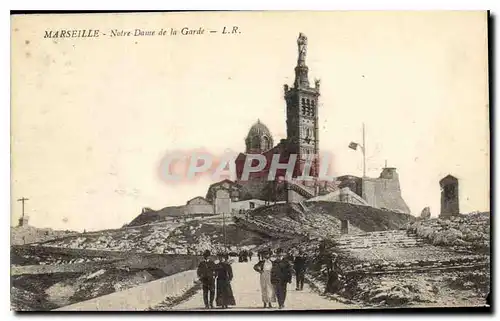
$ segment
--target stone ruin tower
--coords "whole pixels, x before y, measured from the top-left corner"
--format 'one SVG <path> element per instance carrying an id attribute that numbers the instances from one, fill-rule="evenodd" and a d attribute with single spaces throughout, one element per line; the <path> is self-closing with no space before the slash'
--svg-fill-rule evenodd
<path id="1" fill-rule="evenodd" d="M 459 214 L 459 198 L 458 179 L 452 175 L 448 175 L 439 181 L 441 189 L 441 208 L 440 217 L 449 217 L 455 214 Z"/>

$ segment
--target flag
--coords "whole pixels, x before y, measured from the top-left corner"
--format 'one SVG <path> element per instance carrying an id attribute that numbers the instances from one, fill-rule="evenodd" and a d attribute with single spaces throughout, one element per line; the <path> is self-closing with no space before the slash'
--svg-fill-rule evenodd
<path id="1" fill-rule="evenodd" d="M 353 142 L 351 142 L 348 147 L 354 150 L 356 150 L 358 145 L 357 143 Z"/>

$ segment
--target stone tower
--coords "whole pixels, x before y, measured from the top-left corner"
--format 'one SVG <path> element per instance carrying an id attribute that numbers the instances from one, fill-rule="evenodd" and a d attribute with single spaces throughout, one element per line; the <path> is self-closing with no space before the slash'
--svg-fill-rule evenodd
<path id="1" fill-rule="evenodd" d="M 295 80 L 292 88 L 285 84 L 284 87 L 284 96 L 286 103 L 288 152 L 297 154 L 297 163 L 300 165 L 296 167 L 299 172 L 293 175 L 296 176 L 302 174 L 303 165 L 308 154 L 318 155 L 319 151 L 318 124 L 318 101 L 320 94 L 320 84 L 319 80 L 315 80 L 315 87 L 311 87 L 308 78 L 308 68 L 306 64 L 307 44 L 307 38 L 304 34 L 300 33 L 297 40 L 298 48 L 298 56 L 297 65 L 295 68 Z M 317 176 L 318 170 L 318 161 L 316 160 L 311 168 L 310 176 Z"/>
<path id="2" fill-rule="evenodd" d="M 441 210 L 440 217 L 446 217 L 450 216 L 454 214 L 459 214 L 459 198 L 458 179 L 452 175 L 448 175 L 442 179 L 441 179 L 439 183 L 441 188 Z"/>

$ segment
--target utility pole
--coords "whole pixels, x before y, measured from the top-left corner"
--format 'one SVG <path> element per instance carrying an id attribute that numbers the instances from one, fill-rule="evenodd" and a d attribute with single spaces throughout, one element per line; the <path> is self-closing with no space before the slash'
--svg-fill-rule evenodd
<path id="1" fill-rule="evenodd" d="M 25 206 L 24 206 L 26 201 L 30 199 L 23 197 L 19 199 L 16 201 L 20 201 L 22 204 L 22 217 L 21 217 L 24 221 L 25 213 Z"/>
<path id="2" fill-rule="evenodd" d="M 354 150 L 358 150 L 358 146 L 360 148 L 362 153 L 363 159 L 363 178 L 367 177 L 366 176 L 366 153 L 365 155 L 366 148 L 365 143 L 366 145 L 365 129 L 365 125 L 366 124 L 362 123 L 362 144 L 357 143 L 355 142 L 351 142 L 348 147 Z"/>

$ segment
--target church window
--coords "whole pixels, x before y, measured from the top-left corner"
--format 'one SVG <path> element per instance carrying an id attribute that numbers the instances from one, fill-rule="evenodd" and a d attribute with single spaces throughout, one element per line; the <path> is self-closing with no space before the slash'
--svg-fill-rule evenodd
<path id="1" fill-rule="evenodd" d="M 271 149 L 270 142 L 269 138 L 266 136 L 264 136 L 263 139 L 263 144 L 264 150 L 268 150 Z"/>
<path id="2" fill-rule="evenodd" d="M 251 147 L 253 149 L 259 149 L 261 148 L 260 139 L 258 136 L 254 136 L 253 138 L 252 136 Z"/>

